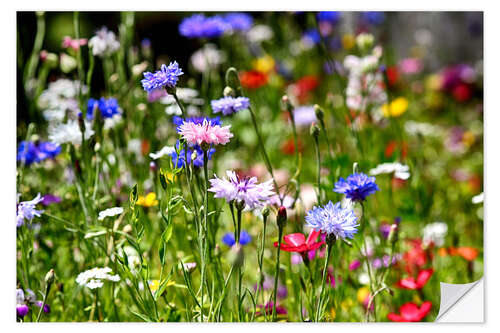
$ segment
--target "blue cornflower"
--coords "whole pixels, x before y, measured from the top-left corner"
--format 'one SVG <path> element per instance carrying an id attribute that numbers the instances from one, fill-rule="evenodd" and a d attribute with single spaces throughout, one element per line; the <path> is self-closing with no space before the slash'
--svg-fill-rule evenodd
<path id="1" fill-rule="evenodd" d="M 363 12 L 362 15 L 363 19 L 369 23 L 370 24 L 375 25 L 379 25 L 383 23 L 385 19 L 385 15 L 384 12 L 374 11 L 369 11 L 367 12 Z"/>
<path id="2" fill-rule="evenodd" d="M 331 23 L 334 24 L 338 23 L 341 17 L 341 12 L 333 11 L 323 11 L 318 13 L 317 12 L 317 17 L 318 21 L 323 22 L 321 21 L 326 21 Z"/>
<path id="3" fill-rule="evenodd" d="M 111 118 L 115 116 L 120 114 L 120 108 L 116 99 L 114 98 L 107 98 L 102 97 L 98 100 L 91 98 L 88 100 L 87 107 L 87 113 L 86 117 L 90 120 L 93 119 L 95 110 L 99 110 L 102 118 Z"/>
<path id="4" fill-rule="evenodd" d="M 185 122 L 192 122 L 195 124 L 203 124 L 204 120 L 210 121 L 212 125 L 222 125 L 222 120 L 221 122 L 220 117 L 208 118 L 210 117 L 190 117 L 185 120 L 181 117 L 177 116 L 174 116 L 172 120 L 173 124 L 176 125 L 176 131 L 179 132 L 179 127 Z"/>
<path id="5" fill-rule="evenodd" d="M 236 243 L 234 235 L 234 233 L 228 232 L 222 237 L 222 242 L 228 246 L 231 247 Z M 240 239 L 239 241 L 241 245 L 245 245 L 251 242 L 251 236 L 244 230 L 243 229 L 240 233 Z"/>
<path id="6" fill-rule="evenodd" d="M 53 158 L 58 155 L 61 151 L 61 146 L 55 143 L 51 142 L 40 142 L 38 146 L 39 154 L 39 158 L 42 160 L 46 158 Z"/>
<path id="7" fill-rule="evenodd" d="M 238 97 L 236 98 L 228 96 L 215 100 L 211 100 L 211 105 L 214 113 L 222 112 L 223 115 L 229 115 L 237 112 L 243 109 L 249 108 L 250 104 L 249 98 L 245 97 Z"/>
<path id="8" fill-rule="evenodd" d="M 187 164 L 191 164 L 192 154 L 196 151 L 196 158 L 192 162 L 195 167 L 202 167 L 204 164 L 203 152 L 202 148 L 198 145 L 193 145 L 195 146 L 187 147 Z M 178 168 L 182 168 L 186 164 L 185 161 L 186 154 L 185 153 L 185 147 L 179 151 L 178 155 L 176 150 L 170 154 L 174 167 Z M 216 150 L 214 148 L 210 148 L 207 154 L 209 161 Z M 178 151 L 180 143 L 177 140 L 176 147 Z"/>
<path id="9" fill-rule="evenodd" d="M 21 202 L 17 205 L 16 222 L 17 227 L 24 225 L 25 221 L 31 221 L 35 217 L 40 217 L 44 211 L 35 209 L 37 204 L 39 204 L 43 199 L 39 192 L 36 197 L 29 201 L 25 201 Z"/>
<path id="10" fill-rule="evenodd" d="M 179 32 L 182 36 L 190 38 L 206 38 L 219 37 L 232 27 L 220 16 L 206 17 L 202 14 L 196 14 L 186 18 L 180 23 L 179 28 Z"/>
<path id="11" fill-rule="evenodd" d="M 178 79 L 178 77 L 184 74 L 176 61 L 172 62 L 167 66 L 163 63 L 160 70 L 154 73 L 148 72 L 143 73 L 144 78 L 141 82 L 143 86 L 144 90 L 149 92 L 155 89 L 166 87 L 172 88 L 176 86 Z"/>
<path id="12" fill-rule="evenodd" d="M 374 193 L 380 189 L 375 182 L 375 177 L 370 177 L 363 173 L 355 173 L 344 179 L 340 177 L 339 181 L 335 183 L 335 187 L 333 191 L 338 193 L 342 193 L 346 195 L 346 197 L 354 201 L 364 201 L 366 197 Z"/>
<path id="13" fill-rule="evenodd" d="M 252 16 L 246 13 L 229 13 L 224 16 L 224 18 L 234 31 L 248 31 L 251 27 L 253 23 L 253 19 Z"/>
<path id="14" fill-rule="evenodd" d="M 330 201 L 323 207 L 313 207 L 313 209 L 308 212 L 305 218 L 307 225 L 317 231 L 325 232 L 327 234 L 332 234 L 337 238 L 353 238 L 353 236 L 358 230 L 357 218 L 352 209 L 342 208 L 340 202 L 334 204 Z"/>
<path id="15" fill-rule="evenodd" d="M 309 29 L 304 33 L 304 37 L 308 39 L 314 43 L 315 44 L 319 43 L 321 40 L 321 36 L 318 30 L 314 29 Z"/>
<path id="16" fill-rule="evenodd" d="M 17 155 L 17 161 L 23 162 L 27 166 L 33 163 L 37 163 L 42 161 L 48 158 L 53 158 L 61 152 L 61 148 L 58 144 L 50 142 L 40 142 L 37 146 L 35 143 L 28 141 L 29 142 L 23 141 L 19 144 Z"/>

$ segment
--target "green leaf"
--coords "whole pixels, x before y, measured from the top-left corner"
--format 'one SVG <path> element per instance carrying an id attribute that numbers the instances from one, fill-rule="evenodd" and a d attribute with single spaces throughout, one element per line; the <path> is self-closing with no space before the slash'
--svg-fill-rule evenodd
<path id="1" fill-rule="evenodd" d="M 146 322 L 152 322 L 152 321 L 148 316 L 132 311 L 130 312 Z"/>
<path id="2" fill-rule="evenodd" d="M 107 230 L 98 230 L 100 231 L 90 232 L 85 234 L 84 238 L 87 239 L 100 236 L 106 234 L 107 232 Z"/>
<path id="3" fill-rule="evenodd" d="M 162 237 L 165 243 L 169 243 L 168 242 L 172 236 L 173 232 L 173 223 L 170 223 L 165 230 L 162 235 Z"/>

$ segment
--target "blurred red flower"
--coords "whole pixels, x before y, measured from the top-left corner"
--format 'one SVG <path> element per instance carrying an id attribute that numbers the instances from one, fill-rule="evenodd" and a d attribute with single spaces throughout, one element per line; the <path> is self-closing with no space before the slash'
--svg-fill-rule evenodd
<path id="1" fill-rule="evenodd" d="M 387 68 L 387 78 L 389 85 L 393 86 L 394 85 L 396 84 L 399 79 L 399 72 L 397 67 L 395 66 L 390 66 L 388 67 Z"/>
<path id="2" fill-rule="evenodd" d="M 387 318 L 392 321 L 397 322 L 416 322 L 420 321 L 425 318 L 430 311 L 432 306 L 432 302 L 426 301 L 419 307 L 415 304 L 411 302 L 405 304 L 401 306 L 399 310 L 401 314 L 392 313 L 392 312 L 388 314 Z"/>
<path id="3" fill-rule="evenodd" d="M 283 153 L 289 155 L 293 155 L 295 152 L 295 144 L 293 139 L 289 139 L 282 145 L 281 149 Z M 304 148 L 302 143 L 299 139 L 298 141 L 298 151 L 302 153 Z"/>
<path id="4" fill-rule="evenodd" d="M 422 246 L 422 240 L 418 239 L 413 240 L 409 240 L 410 245 L 411 249 L 403 254 L 403 258 L 406 264 L 405 270 L 411 275 L 417 274 L 415 273 L 421 270 L 419 269 L 424 266 L 428 262 L 428 258 L 431 254 L 426 251 Z"/>
<path id="5" fill-rule="evenodd" d="M 310 92 L 317 88 L 318 84 L 319 86 L 319 81 L 317 77 L 315 76 L 309 75 L 311 76 L 305 76 L 298 80 L 294 85 L 294 92 L 297 97 L 298 101 L 302 104 L 307 102 L 310 96 Z"/>
<path id="6" fill-rule="evenodd" d="M 316 241 L 320 234 L 320 231 L 316 231 L 312 230 L 306 240 L 305 235 L 301 233 L 295 233 L 284 236 L 284 241 L 281 245 L 281 250 L 289 252 L 296 252 L 301 253 L 315 250 L 325 243 L 324 241 L 316 242 Z M 274 246 L 278 248 L 278 242 L 274 242 Z"/>
<path id="7" fill-rule="evenodd" d="M 268 75 L 262 72 L 254 70 L 249 70 L 251 71 L 246 71 L 241 73 L 239 78 L 242 86 L 247 89 L 256 89 L 261 87 L 267 84 L 268 80 Z"/>
<path id="8" fill-rule="evenodd" d="M 433 273 L 433 269 L 427 269 L 425 270 L 421 270 L 418 274 L 417 278 L 411 277 L 407 277 L 399 281 L 396 285 L 397 287 L 406 289 L 415 290 L 422 289 L 431 277 Z"/>

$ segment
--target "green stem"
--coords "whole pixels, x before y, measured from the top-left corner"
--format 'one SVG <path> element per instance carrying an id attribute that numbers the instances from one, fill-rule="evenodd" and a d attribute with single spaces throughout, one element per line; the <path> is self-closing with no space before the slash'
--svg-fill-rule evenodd
<path id="1" fill-rule="evenodd" d="M 329 242 L 327 242 L 327 255 L 324 264 L 323 270 L 322 285 L 320 295 L 316 312 L 315 321 L 317 322 L 321 319 L 320 315 L 321 309 L 323 305 L 323 298 L 324 290 L 326 282 L 327 270 L 328 264 L 330 257 L 332 248 L 332 244 Z"/>
<path id="2" fill-rule="evenodd" d="M 273 300 L 273 311 L 272 320 L 276 322 L 276 314 L 277 316 L 276 309 L 277 296 L 278 282 L 279 272 L 280 260 L 281 240 L 282 239 L 283 229 L 282 227 L 278 226 L 278 236 L 279 234 L 278 241 L 277 258 L 276 262 L 275 275 L 274 285 Z"/>
<path id="3" fill-rule="evenodd" d="M 317 165 L 317 200 L 318 204 L 321 204 L 321 159 L 319 145 L 318 139 L 317 135 L 314 135 L 315 146 Z"/>

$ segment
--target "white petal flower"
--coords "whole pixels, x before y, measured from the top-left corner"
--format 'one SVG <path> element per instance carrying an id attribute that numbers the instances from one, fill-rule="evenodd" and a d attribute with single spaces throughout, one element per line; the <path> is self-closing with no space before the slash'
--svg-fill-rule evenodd
<path id="1" fill-rule="evenodd" d="M 424 227 L 423 232 L 423 240 L 424 244 L 428 244 L 432 243 L 437 246 L 441 246 L 444 244 L 444 240 L 448 230 L 447 224 L 443 222 L 436 222 L 428 224 Z"/>
<path id="2" fill-rule="evenodd" d="M 149 156 L 154 160 L 156 160 L 162 157 L 167 155 L 168 156 L 175 152 L 175 148 L 171 146 L 165 146 L 159 151 L 155 153 L 150 153 Z"/>
<path id="3" fill-rule="evenodd" d="M 382 174 L 387 174 L 394 173 L 395 178 L 406 180 L 410 177 L 409 166 L 401 164 L 402 163 L 396 162 L 392 162 L 394 163 L 384 163 L 380 164 L 375 168 L 370 170 L 369 172 L 371 176 Z"/>
<path id="4" fill-rule="evenodd" d="M 81 273 L 77 276 L 76 281 L 79 285 L 87 287 L 91 289 L 101 288 L 103 285 L 103 280 L 107 280 L 109 281 L 116 282 L 120 280 L 120 277 L 117 275 L 111 275 L 112 270 L 109 267 L 99 268 L 96 267 Z"/>
<path id="5" fill-rule="evenodd" d="M 120 48 L 120 44 L 115 35 L 114 32 L 110 31 L 105 27 L 104 27 L 97 31 L 96 35 L 89 40 L 89 46 L 92 50 L 93 55 L 102 57 L 105 56 L 109 56 L 116 52 Z"/>
<path id="6" fill-rule="evenodd" d="M 99 212 L 99 215 L 98 220 L 100 221 L 104 220 L 105 217 L 110 217 L 122 214 L 123 212 L 123 208 L 121 207 L 112 207 L 114 208 L 109 208 L 103 211 Z"/>
<path id="7" fill-rule="evenodd" d="M 79 125 L 77 121 L 69 121 L 65 124 L 59 124 L 55 126 L 49 128 L 49 140 L 60 145 L 66 143 L 71 143 L 75 145 L 81 144 L 82 140 L 82 136 Z M 94 131 L 91 129 L 91 125 L 85 121 L 85 139 L 88 139 L 94 135 Z"/>

